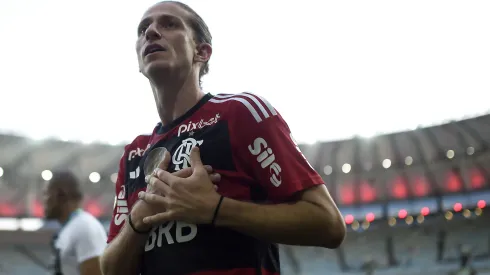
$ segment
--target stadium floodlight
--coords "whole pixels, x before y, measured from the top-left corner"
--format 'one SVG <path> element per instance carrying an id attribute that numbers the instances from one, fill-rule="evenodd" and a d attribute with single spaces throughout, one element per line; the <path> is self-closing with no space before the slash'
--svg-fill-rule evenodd
<path id="1" fill-rule="evenodd" d="M 345 163 L 342 167 L 342 171 L 347 174 L 348 173 L 351 171 L 351 165 L 347 163 Z"/>
<path id="2" fill-rule="evenodd" d="M 92 183 L 97 183 L 99 182 L 101 178 L 100 174 L 96 172 L 92 172 L 91 174 L 90 172 L 89 179 Z"/>
<path id="3" fill-rule="evenodd" d="M 330 165 L 326 165 L 323 170 L 325 175 L 330 175 L 333 171 L 332 167 Z"/>
<path id="4" fill-rule="evenodd" d="M 2 167 L 0 167 L 0 177 L 2 177 L 4 173 L 4 171 Z"/>
<path id="5" fill-rule="evenodd" d="M 408 213 L 408 211 L 404 209 L 401 209 L 400 211 L 399 209 L 398 216 L 400 219 L 405 219 L 407 217 Z"/>
<path id="6" fill-rule="evenodd" d="M 453 209 L 455 212 L 458 212 L 462 211 L 463 206 L 462 205 L 462 204 L 458 202 L 454 204 Z"/>
<path id="7" fill-rule="evenodd" d="M 355 220 L 353 215 L 349 214 L 345 216 L 344 219 L 346 224 L 352 224 L 354 221 Z"/>
<path id="8" fill-rule="evenodd" d="M 408 167 L 409 166 L 413 163 L 413 158 L 411 156 L 407 156 L 405 159 L 405 163 Z"/>
<path id="9" fill-rule="evenodd" d="M 365 218 L 366 218 L 366 222 L 367 221 L 370 223 L 374 221 L 375 219 L 375 214 L 371 212 L 367 214 Z"/>
<path id="10" fill-rule="evenodd" d="M 358 230 L 359 228 L 359 222 L 355 220 L 352 224 L 351 227 L 353 230 Z"/>
<path id="11" fill-rule="evenodd" d="M 448 150 L 446 154 L 446 155 L 448 159 L 452 159 L 455 155 L 455 152 L 452 150 Z"/>
<path id="12" fill-rule="evenodd" d="M 447 211 L 445 214 L 445 218 L 448 220 L 451 220 L 453 217 L 453 213 L 451 211 Z"/>
<path id="13" fill-rule="evenodd" d="M 480 216 L 482 213 L 482 209 L 480 208 L 476 208 L 475 210 L 475 214 L 476 216 Z"/>
<path id="14" fill-rule="evenodd" d="M 365 220 L 362 224 L 362 228 L 365 230 L 367 230 L 369 228 L 370 224 L 370 222 L 366 221 Z"/>
<path id="15" fill-rule="evenodd" d="M 112 173 L 114 174 L 111 174 L 110 178 L 113 183 L 116 183 L 118 175 L 117 173 Z"/>
<path id="16" fill-rule="evenodd" d="M 51 171 L 49 170 L 45 170 L 41 172 L 41 176 L 43 180 L 48 181 L 52 179 L 53 175 Z"/>
<path id="17" fill-rule="evenodd" d="M 391 160 L 389 159 L 384 159 L 382 162 L 382 166 L 386 169 L 388 169 L 391 165 Z"/>

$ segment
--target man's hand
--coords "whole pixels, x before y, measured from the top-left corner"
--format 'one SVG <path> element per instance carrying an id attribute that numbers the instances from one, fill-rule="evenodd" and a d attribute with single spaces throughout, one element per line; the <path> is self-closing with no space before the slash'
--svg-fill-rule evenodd
<path id="1" fill-rule="evenodd" d="M 135 226 L 138 230 L 147 231 L 155 224 L 151 223 L 143 222 L 143 217 L 151 216 L 166 211 L 165 205 L 147 203 L 143 200 L 135 204 L 131 212 L 132 219 Z M 171 174 L 166 171 L 168 168 L 171 158 L 170 152 L 166 151 L 164 157 L 164 158 L 152 175 L 146 175 L 145 181 L 148 183 L 147 188 L 145 193 L 154 196 L 160 196 L 164 195 L 156 185 L 151 183 L 151 179 L 156 179 L 157 173 L 166 172 L 171 176 L 177 178 L 189 178 L 193 173 L 192 167 L 186 168 L 175 172 Z M 211 182 L 213 190 L 217 189 L 216 183 L 217 183 L 222 179 L 219 173 L 213 173 L 213 168 L 208 165 L 201 165 L 209 182 Z"/>
<path id="2" fill-rule="evenodd" d="M 153 225 L 160 224 L 174 220 L 182 221 L 194 224 L 207 224 L 211 222 L 213 217 L 214 211 L 220 198 L 218 194 L 207 169 L 202 163 L 198 147 L 194 147 L 191 152 L 190 156 L 191 168 L 191 175 L 177 176 L 178 172 L 171 174 L 163 169 L 156 169 L 156 173 L 151 176 L 149 180 L 149 188 L 154 192 L 140 192 L 138 195 L 140 199 L 155 209 L 159 209 L 160 213 L 149 215 L 142 220 L 146 225 Z"/>

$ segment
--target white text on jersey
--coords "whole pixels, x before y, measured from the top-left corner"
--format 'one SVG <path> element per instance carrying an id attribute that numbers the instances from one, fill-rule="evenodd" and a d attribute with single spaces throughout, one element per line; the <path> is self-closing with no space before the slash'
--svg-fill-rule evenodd
<path id="1" fill-rule="evenodd" d="M 115 203 L 114 207 L 116 208 L 116 212 L 114 218 L 114 224 L 118 226 L 122 224 L 125 220 L 129 211 L 127 201 L 125 197 L 125 186 L 123 185 L 121 186 L 121 190 L 116 197 Z"/>
<path id="2" fill-rule="evenodd" d="M 259 137 L 254 140 L 253 144 L 248 146 L 249 151 L 252 155 L 257 156 L 257 160 L 260 164 L 263 169 L 268 167 L 271 175 L 270 182 L 276 187 L 280 186 L 281 182 L 281 175 L 280 177 L 281 167 L 275 161 L 275 156 L 271 148 L 269 148 L 266 141 L 263 138 Z"/>
<path id="3" fill-rule="evenodd" d="M 146 150 L 148 150 L 151 146 L 149 143 L 146 148 L 147 149 L 136 148 L 135 150 L 131 150 L 128 154 L 128 161 L 129 161 L 136 157 L 136 156 L 141 157 L 142 157 Z"/>
<path id="4" fill-rule="evenodd" d="M 201 119 L 200 121 L 196 122 L 189 121 L 187 124 L 183 124 L 179 126 L 178 131 L 178 136 L 179 136 L 184 133 L 187 132 L 204 128 L 206 126 L 210 126 L 217 123 L 220 118 L 220 114 L 219 113 L 214 116 L 208 120 Z"/>
<path id="5" fill-rule="evenodd" d="M 145 246 L 145 251 L 149 251 L 157 247 L 162 247 L 163 243 L 168 244 L 181 243 L 188 242 L 192 240 L 196 237 L 197 233 L 197 226 L 193 224 L 189 224 L 181 221 L 172 221 L 161 225 L 154 228 L 149 234 L 147 242 Z M 171 230 L 175 226 L 175 236 L 172 236 Z M 189 232 L 184 235 L 183 232 Z"/>

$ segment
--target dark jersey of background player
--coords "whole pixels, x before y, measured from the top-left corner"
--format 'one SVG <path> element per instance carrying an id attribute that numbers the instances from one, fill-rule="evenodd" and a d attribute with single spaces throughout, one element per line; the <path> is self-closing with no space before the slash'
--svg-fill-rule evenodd
<path id="1" fill-rule="evenodd" d="M 194 146 L 199 146 L 203 162 L 212 166 L 214 170 L 221 174 L 218 190 L 220 194 L 233 199 L 263 203 L 273 203 L 284 202 L 297 192 L 315 185 L 323 184 L 321 177 L 316 173 L 306 160 L 294 141 L 287 125 L 275 109 L 264 99 L 249 93 L 234 95 L 206 95 L 200 102 L 181 117 L 168 125 L 157 125 L 152 134 L 139 136 L 125 148 L 125 153 L 121 160 L 116 189 L 117 199 L 109 234 L 109 243 L 118 233 L 129 210 L 137 199 L 137 193 L 146 188 L 143 171 L 143 163 L 148 152 L 157 147 L 165 147 L 172 155 L 169 171 L 175 171 L 189 166 L 189 151 Z M 242 234 L 226 228 L 216 228 L 206 225 L 194 225 L 181 222 L 171 222 L 152 229 L 145 247 L 141 274 L 279 274 L 279 260 L 277 246 Z"/>

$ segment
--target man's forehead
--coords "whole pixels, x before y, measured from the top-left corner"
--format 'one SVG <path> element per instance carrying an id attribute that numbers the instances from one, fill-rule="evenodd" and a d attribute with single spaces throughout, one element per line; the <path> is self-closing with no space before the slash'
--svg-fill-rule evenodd
<path id="1" fill-rule="evenodd" d="M 158 17 L 165 15 L 182 18 L 182 19 L 186 19 L 189 15 L 189 13 L 184 9 L 177 4 L 170 1 L 165 1 L 156 4 L 149 8 L 144 14 L 142 18 L 142 20 Z"/>

